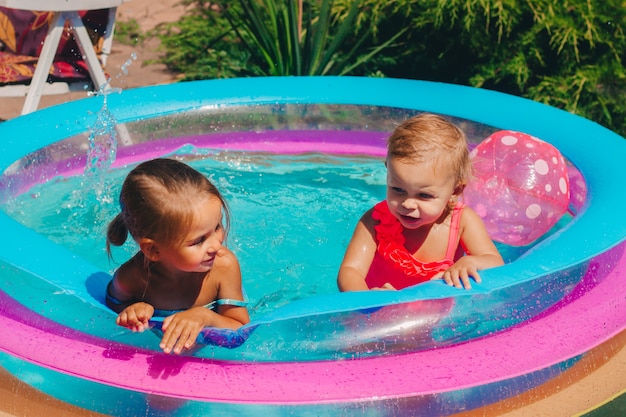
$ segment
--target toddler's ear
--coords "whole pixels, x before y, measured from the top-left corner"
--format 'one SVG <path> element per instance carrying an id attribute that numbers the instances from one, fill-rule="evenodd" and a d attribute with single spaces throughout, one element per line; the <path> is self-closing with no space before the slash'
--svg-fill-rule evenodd
<path id="1" fill-rule="evenodd" d="M 457 196 L 461 195 L 466 186 L 466 184 L 464 183 L 458 183 L 453 192 L 454 197 L 455 196 Z"/>
<path id="2" fill-rule="evenodd" d="M 145 257 L 151 261 L 155 262 L 159 260 L 159 251 L 157 245 L 152 239 L 144 238 L 139 240 L 139 246 L 141 250 Z"/>

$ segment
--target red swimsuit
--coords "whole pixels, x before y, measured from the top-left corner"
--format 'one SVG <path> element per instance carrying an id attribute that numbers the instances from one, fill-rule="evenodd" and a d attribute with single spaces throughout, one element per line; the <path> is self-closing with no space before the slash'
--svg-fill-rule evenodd
<path id="1" fill-rule="evenodd" d="M 382 201 L 375 206 L 371 217 L 380 223 L 374 227 L 376 233 L 377 249 L 366 278 L 366 282 L 369 288 L 381 287 L 388 282 L 397 289 L 403 288 L 427 281 L 439 272 L 444 271 L 454 264 L 455 260 L 463 254 L 456 254 L 459 247 L 459 229 L 461 214 L 465 205 L 457 203 L 452 211 L 447 250 L 444 260 L 424 263 L 414 258 L 404 246 L 405 238 L 403 234 L 403 227 L 395 216 L 390 213 L 386 201 Z"/>

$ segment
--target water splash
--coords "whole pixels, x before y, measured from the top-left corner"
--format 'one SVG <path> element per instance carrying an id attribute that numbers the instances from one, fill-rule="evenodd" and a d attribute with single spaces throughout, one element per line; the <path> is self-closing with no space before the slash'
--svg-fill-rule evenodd
<path id="1" fill-rule="evenodd" d="M 89 133 L 89 146 L 87 152 L 87 160 L 85 170 L 86 175 L 97 176 L 98 172 L 109 169 L 116 158 L 117 150 L 117 133 L 116 128 L 117 122 L 114 116 L 107 107 L 107 96 L 114 89 L 107 89 L 96 93 L 103 97 L 103 105 L 97 115 L 96 120 Z"/>
<path id="2" fill-rule="evenodd" d="M 85 227 L 74 230 L 75 233 L 102 233 L 101 228 L 103 224 L 107 224 L 111 220 L 106 208 L 112 203 L 113 197 L 111 189 L 112 185 L 106 179 L 108 173 L 117 156 L 118 140 L 117 122 L 107 105 L 107 96 L 117 90 L 111 89 L 101 89 L 97 94 L 103 97 L 103 104 L 96 116 L 96 120 L 89 130 L 87 156 L 84 171 L 85 175 L 81 182 L 81 186 L 72 193 L 68 202 L 69 216 L 68 221 L 76 217 L 91 219 L 91 222 L 87 222 Z"/>
<path id="3" fill-rule="evenodd" d="M 122 74 L 124 75 L 128 75 L 129 71 L 128 70 L 133 61 L 137 60 L 137 54 L 134 52 L 132 52 L 130 58 L 127 60 L 125 62 L 121 67 L 121 74 L 118 74 L 117 77 L 118 78 L 122 76 Z"/>
<path id="4" fill-rule="evenodd" d="M 89 131 L 89 145 L 85 170 L 85 174 L 95 176 L 100 172 L 108 170 L 115 160 L 119 141 L 125 143 L 129 142 L 130 138 L 126 129 L 123 125 L 119 125 L 113 114 L 110 111 L 107 105 L 107 99 L 110 94 L 122 92 L 122 88 L 114 88 L 110 86 L 111 78 L 96 91 L 89 94 L 103 97 L 103 105 L 97 115 L 96 121 Z M 120 72 L 115 77 L 116 79 L 128 75 L 128 69 L 137 58 L 137 54 L 134 51 L 120 68 Z"/>
<path id="5" fill-rule="evenodd" d="M 118 143 L 128 144 L 132 141 L 125 125 L 119 123 L 109 108 L 107 103 L 108 97 L 112 94 L 121 92 L 122 88 L 113 88 L 110 84 L 112 78 L 108 78 L 106 83 L 96 91 L 89 93 L 93 96 L 102 97 L 102 106 L 96 116 L 96 120 L 89 130 L 88 145 L 85 167 L 84 171 L 85 175 L 80 192 L 74 194 L 71 200 L 71 205 L 75 208 L 72 214 L 87 215 L 94 217 L 94 225 L 105 223 L 109 221 L 105 208 L 112 203 L 111 184 L 106 182 L 106 175 L 117 158 Z M 114 77 L 119 78 L 128 74 L 128 68 L 137 57 L 134 52 L 129 59 L 121 66 L 121 72 Z M 90 194 L 98 204 L 93 205 L 85 204 L 85 196 L 88 200 Z"/>

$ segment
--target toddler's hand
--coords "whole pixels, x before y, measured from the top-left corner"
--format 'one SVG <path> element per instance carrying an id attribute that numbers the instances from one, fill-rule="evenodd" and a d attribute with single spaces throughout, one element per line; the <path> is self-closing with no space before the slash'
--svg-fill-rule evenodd
<path id="1" fill-rule="evenodd" d="M 473 277 L 478 284 L 482 281 L 475 265 L 464 257 L 460 259 L 455 264 L 445 271 L 439 273 L 432 278 L 432 280 L 443 279 L 447 285 L 459 288 L 471 289 L 471 281 L 470 277 Z"/>
<path id="2" fill-rule="evenodd" d="M 116 319 L 116 323 L 121 326 L 125 327 L 135 332 L 141 332 L 149 328 L 149 321 L 152 317 L 154 313 L 154 309 L 152 305 L 142 302 L 138 302 L 129 306 L 120 313 Z"/>
<path id="3" fill-rule="evenodd" d="M 396 290 L 396 288 L 391 284 L 387 282 L 381 287 L 376 287 L 370 288 L 373 290 Z"/>

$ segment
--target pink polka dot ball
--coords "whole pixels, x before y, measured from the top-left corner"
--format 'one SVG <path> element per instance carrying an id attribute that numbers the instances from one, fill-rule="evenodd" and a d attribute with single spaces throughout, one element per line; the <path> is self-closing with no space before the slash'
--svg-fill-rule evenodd
<path id="1" fill-rule="evenodd" d="M 464 192 L 464 201 L 482 217 L 492 239 L 509 245 L 520 246 L 530 244 L 553 227 L 568 209 L 570 189 L 567 164 L 558 150 L 548 143 L 527 134 L 508 130 L 503 130 L 492 134 L 472 150 L 470 154 L 473 166 L 473 177 Z"/>

